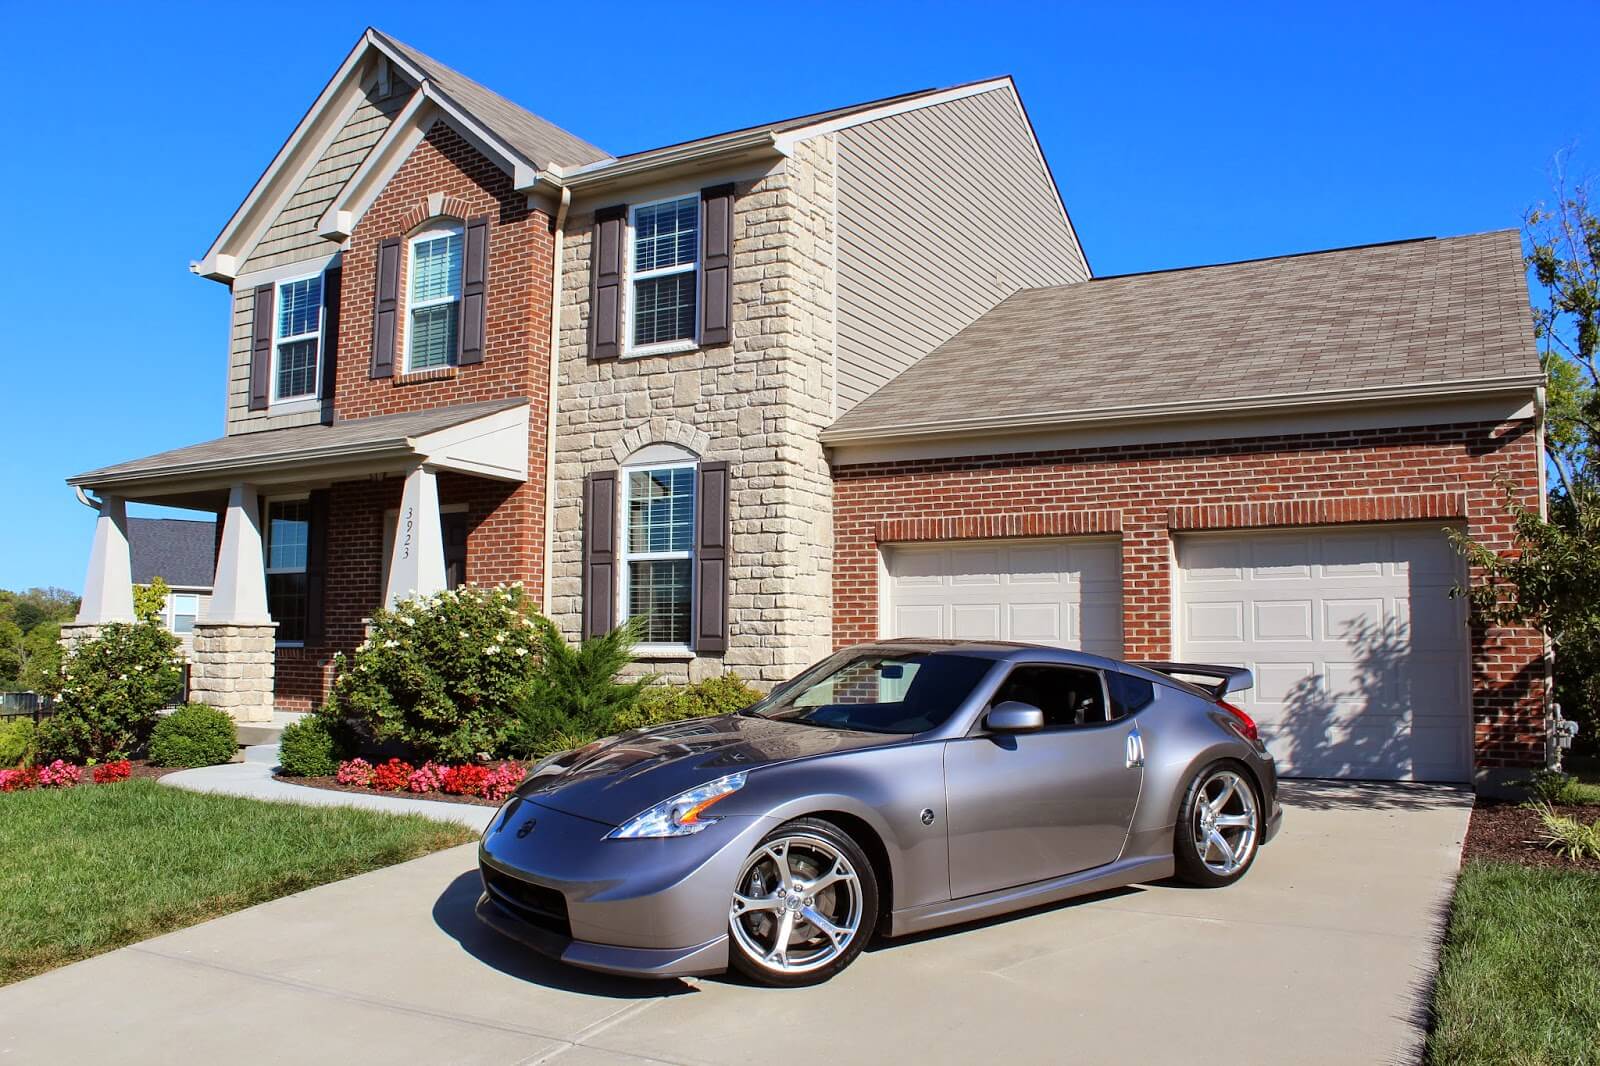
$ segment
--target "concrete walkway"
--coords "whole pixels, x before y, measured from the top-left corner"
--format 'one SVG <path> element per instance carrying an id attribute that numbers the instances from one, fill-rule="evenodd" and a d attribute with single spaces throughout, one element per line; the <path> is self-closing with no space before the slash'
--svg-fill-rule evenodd
<path id="1" fill-rule="evenodd" d="M 412 799 L 374 793 L 350 793 L 293 784 L 277 779 L 273 773 L 278 761 L 278 745 L 255 745 L 244 750 L 245 761 L 181 771 L 161 776 L 161 784 L 193 791 L 237 796 L 274 802 L 289 802 L 310 805 L 356 807 L 393 813 L 415 813 L 439 820 L 459 823 L 481 833 L 495 814 L 495 808 L 481 805 Z"/>
<path id="2" fill-rule="evenodd" d="M 647 984 L 591 975 L 542 960 L 480 928 L 470 912 L 479 890 L 470 845 L 275 901 L 0 989 L 0 1063 L 59 1061 L 64 1046 L 75 1060 L 129 1063 L 201 1062 L 314 1064 L 385 1061 L 584 1066 L 826 1059 L 830 1063 L 906 1062 L 1239 1063 L 1415 1063 L 1436 954 L 1435 935 L 1456 870 L 1472 798 L 1454 788 L 1301 784 L 1288 786 L 1286 827 L 1241 883 L 1220 892 L 1161 886 L 1130 889 L 1017 917 L 874 947 L 824 987 L 779 992 L 722 979 Z"/>

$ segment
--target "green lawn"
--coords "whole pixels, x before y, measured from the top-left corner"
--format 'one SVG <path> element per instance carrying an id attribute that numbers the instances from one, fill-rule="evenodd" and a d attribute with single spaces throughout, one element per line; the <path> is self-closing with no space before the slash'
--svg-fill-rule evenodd
<path id="1" fill-rule="evenodd" d="M 118 784 L 0 795 L 0 984 L 293 892 L 402 861 L 474 838 L 468 829 L 411 815 L 398 816 L 353 809 L 288 805 L 193 793 L 137 779 Z"/>
<path id="2" fill-rule="evenodd" d="M 1435 1000 L 1436 1027 L 1428 1042 L 1429 1066 L 1558 1066 L 1600 1063 L 1600 874 L 1578 869 L 1536 868 L 1501 862 L 1471 862 L 1463 869 L 1455 894 Z"/>

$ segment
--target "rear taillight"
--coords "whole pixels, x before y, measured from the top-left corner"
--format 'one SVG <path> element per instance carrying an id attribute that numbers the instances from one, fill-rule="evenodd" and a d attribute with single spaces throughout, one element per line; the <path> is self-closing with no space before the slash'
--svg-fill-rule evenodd
<path id="1" fill-rule="evenodd" d="M 1240 729 L 1244 736 L 1253 743 L 1259 742 L 1259 732 L 1256 723 L 1244 710 L 1223 700 L 1217 700 L 1218 706 L 1229 713 L 1238 721 Z"/>

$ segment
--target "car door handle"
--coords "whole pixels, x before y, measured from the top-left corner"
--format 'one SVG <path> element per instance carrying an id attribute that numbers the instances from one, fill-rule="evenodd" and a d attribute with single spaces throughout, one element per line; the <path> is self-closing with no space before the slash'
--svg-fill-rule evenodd
<path id="1" fill-rule="evenodd" d="M 1131 768 L 1143 767 L 1145 760 L 1144 748 L 1141 734 L 1136 729 L 1126 737 L 1126 767 Z"/>

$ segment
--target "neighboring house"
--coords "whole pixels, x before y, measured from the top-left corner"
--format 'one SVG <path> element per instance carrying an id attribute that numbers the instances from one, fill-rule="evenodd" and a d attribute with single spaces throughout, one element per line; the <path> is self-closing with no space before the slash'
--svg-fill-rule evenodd
<path id="1" fill-rule="evenodd" d="M 921 92 L 613 157 L 375 30 L 366 33 L 194 271 L 230 286 L 234 309 L 226 437 L 69 478 L 102 501 L 81 622 L 88 627 L 132 611 L 116 594 L 127 499 L 191 507 L 223 515 L 211 611 L 196 625 L 194 691 L 246 719 L 314 705 L 326 693 L 334 652 L 354 648 L 373 609 L 414 592 L 517 579 L 574 640 L 642 616 L 648 669 L 678 679 L 730 669 L 770 685 L 845 643 L 880 636 L 934 635 L 1036 640 L 1128 656 L 1248 662 L 1260 679 L 1248 702 L 1288 770 L 1309 774 L 1461 780 L 1540 763 L 1544 746 L 1544 644 L 1538 632 L 1470 627 L 1450 588 L 1462 578 L 1446 527 L 1508 547 L 1507 489 L 1530 505 L 1541 498 L 1540 377 L 1515 233 L 1422 241 L 1094 281 L 1010 79 Z"/>
<path id="2" fill-rule="evenodd" d="M 186 657 L 193 653 L 193 634 L 196 623 L 207 617 L 215 566 L 217 529 L 215 520 L 150 519 L 131 518 L 126 521 L 132 583 L 145 586 L 159 578 L 167 584 L 169 591 L 161 620 L 163 625 L 181 639 Z"/>

